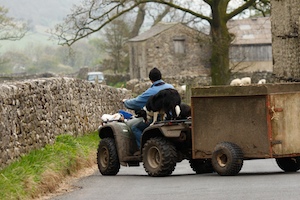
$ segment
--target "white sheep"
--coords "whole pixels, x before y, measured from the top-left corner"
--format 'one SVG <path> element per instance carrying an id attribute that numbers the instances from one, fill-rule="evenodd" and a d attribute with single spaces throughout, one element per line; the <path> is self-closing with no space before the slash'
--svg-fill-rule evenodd
<path id="1" fill-rule="evenodd" d="M 230 84 L 232 86 L 240 86 L 241 84 L 241 79 L 237 78 L 235 79 L 233 79 Z"/>
<path id="2" fill-rule="evenodd" d="M 258 84 L 266 84 L 266 79 L 262 79 L 258 81 Z"/>
<path id="3" fill-rule="evenodd" d="M 249 77 L 245 77 L 241 79 L 241 85 L 250 85 L 251 83 L 251 78 Z"/>
<path id="4" fill-rule="evenodd" d="M 186 85 L 181 85 L 183 86 L 180 86 L 183 91 L 186 91 Z"/>

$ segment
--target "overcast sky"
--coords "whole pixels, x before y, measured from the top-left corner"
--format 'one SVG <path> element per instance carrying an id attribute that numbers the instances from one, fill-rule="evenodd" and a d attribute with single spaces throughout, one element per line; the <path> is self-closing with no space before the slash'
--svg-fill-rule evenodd
<path id="1" fill-rule="evenodd" d="M 0 41 L 0 51 L 5 51 L 10 48 L 27 48 L 28 44 L 34 43 L 35 44 L 40 44 L 55 45 L 58 43 L 49 40 L 50 36 L 47 32 L 49 29 L 54 27 L 57 23 L 61 22 L 66 15 L 70 13 L 70 9 L 71 9 L 74 3 L 79 3 L 83 0 L 0 0 L 0 5 L 5 7 L 9 9 L 8 16 L 26 21 L 35 31 L 28 32 L 25 37 L 18 41 Z"/>

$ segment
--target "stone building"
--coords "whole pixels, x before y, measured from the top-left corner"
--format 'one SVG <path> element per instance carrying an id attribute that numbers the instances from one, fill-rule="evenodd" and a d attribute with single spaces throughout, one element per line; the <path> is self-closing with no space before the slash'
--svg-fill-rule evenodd
<path id="1" fill-rule="evenodd" d="M 209 42 L 209 36 L 188 27 L 180 23 L 159 23 L 147 31 L 129 40 L 130 58 L 130 78 L 133 79 L 147 78 L 150 70 L 154 67 L 158 67 L 164 76 L 189 75 L 210 75 L 210 67 L 209 60 L 211 52 Z"/>
<path id="2" fill-rule="evenodd" d="M 300 81 L 300 39 L 299 35 L 300 31 L 300 5 L 299 0 L 271 0 L 272 17 L 271 21 L 272 27 L 273 45 L 274 75 L 280 79 L 287 80 L 291 80 L 295 79 Z"/>
<path id="3" fill-rule="evenodd" d="M 273 72 L 272 55 L 272 43 L 271 26 L 270 17 L 261 17 L 259 18 L 250 18 L 238 20 L 230 20 L 227 24 L 229 31 L 233 36 L 233 40 L 231 44 L 230 51 L 230 65 L 233 72 L 251 72 L 249 73 L 265 71 L 268 72 Z"/>

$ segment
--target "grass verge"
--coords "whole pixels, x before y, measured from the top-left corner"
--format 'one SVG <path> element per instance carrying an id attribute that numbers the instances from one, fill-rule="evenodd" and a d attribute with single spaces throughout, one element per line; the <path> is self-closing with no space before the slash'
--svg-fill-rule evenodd
<path id="1" fill-rule="evenodd" d="M 39 150 L 33 150 L 28 154 L 23 156 L 17 161 L 11 164 L 2 170 L 0 172 L 0 199 L 6 200 L 13 199 L 31 199 L 39 197 L 40 195 L 50 193 L 55 191 L 64 178 L 75 173 L 80 169 L 93 166 L 96 162 L 96 153 L 99 140 L 97 132 L 92 133 L 84 136 L 76 137 L 68 135 L 62 135 L 57 137 L 56 142 L 52 145 L 47 145 L 43 148 Z"/>

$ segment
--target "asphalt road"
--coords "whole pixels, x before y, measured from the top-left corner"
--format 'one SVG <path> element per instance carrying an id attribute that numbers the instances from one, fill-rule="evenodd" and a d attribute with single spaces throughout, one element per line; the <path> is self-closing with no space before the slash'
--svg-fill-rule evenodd
<path id="1" fill-rule="evenodd" d="M 257 160 L 245 161 L 241 172 L 236 176 L 220 176 L 216 173 L 208 174 L 195 174 L 191 169 L 188 162 L 184 161 L 177 164 L 176 168 L 172 175 L 167 177 L 149 177 L 144 170 L 143 166 L 137 167 L 121 167 L 120 172 L 115 176 L 103 176 L 97 171 L 92 175 L 78 181 L 75 185 L 78 189 L 70 193 L 52 198 L 52 200 L 137 200 L 197 200 L 203 199 L 220 200 L 286 200 L 300 200 L 300 171 L 296 173 L 284 173 L 277 165 L 275 159 L 268 159 L 266 160 Z"/>

